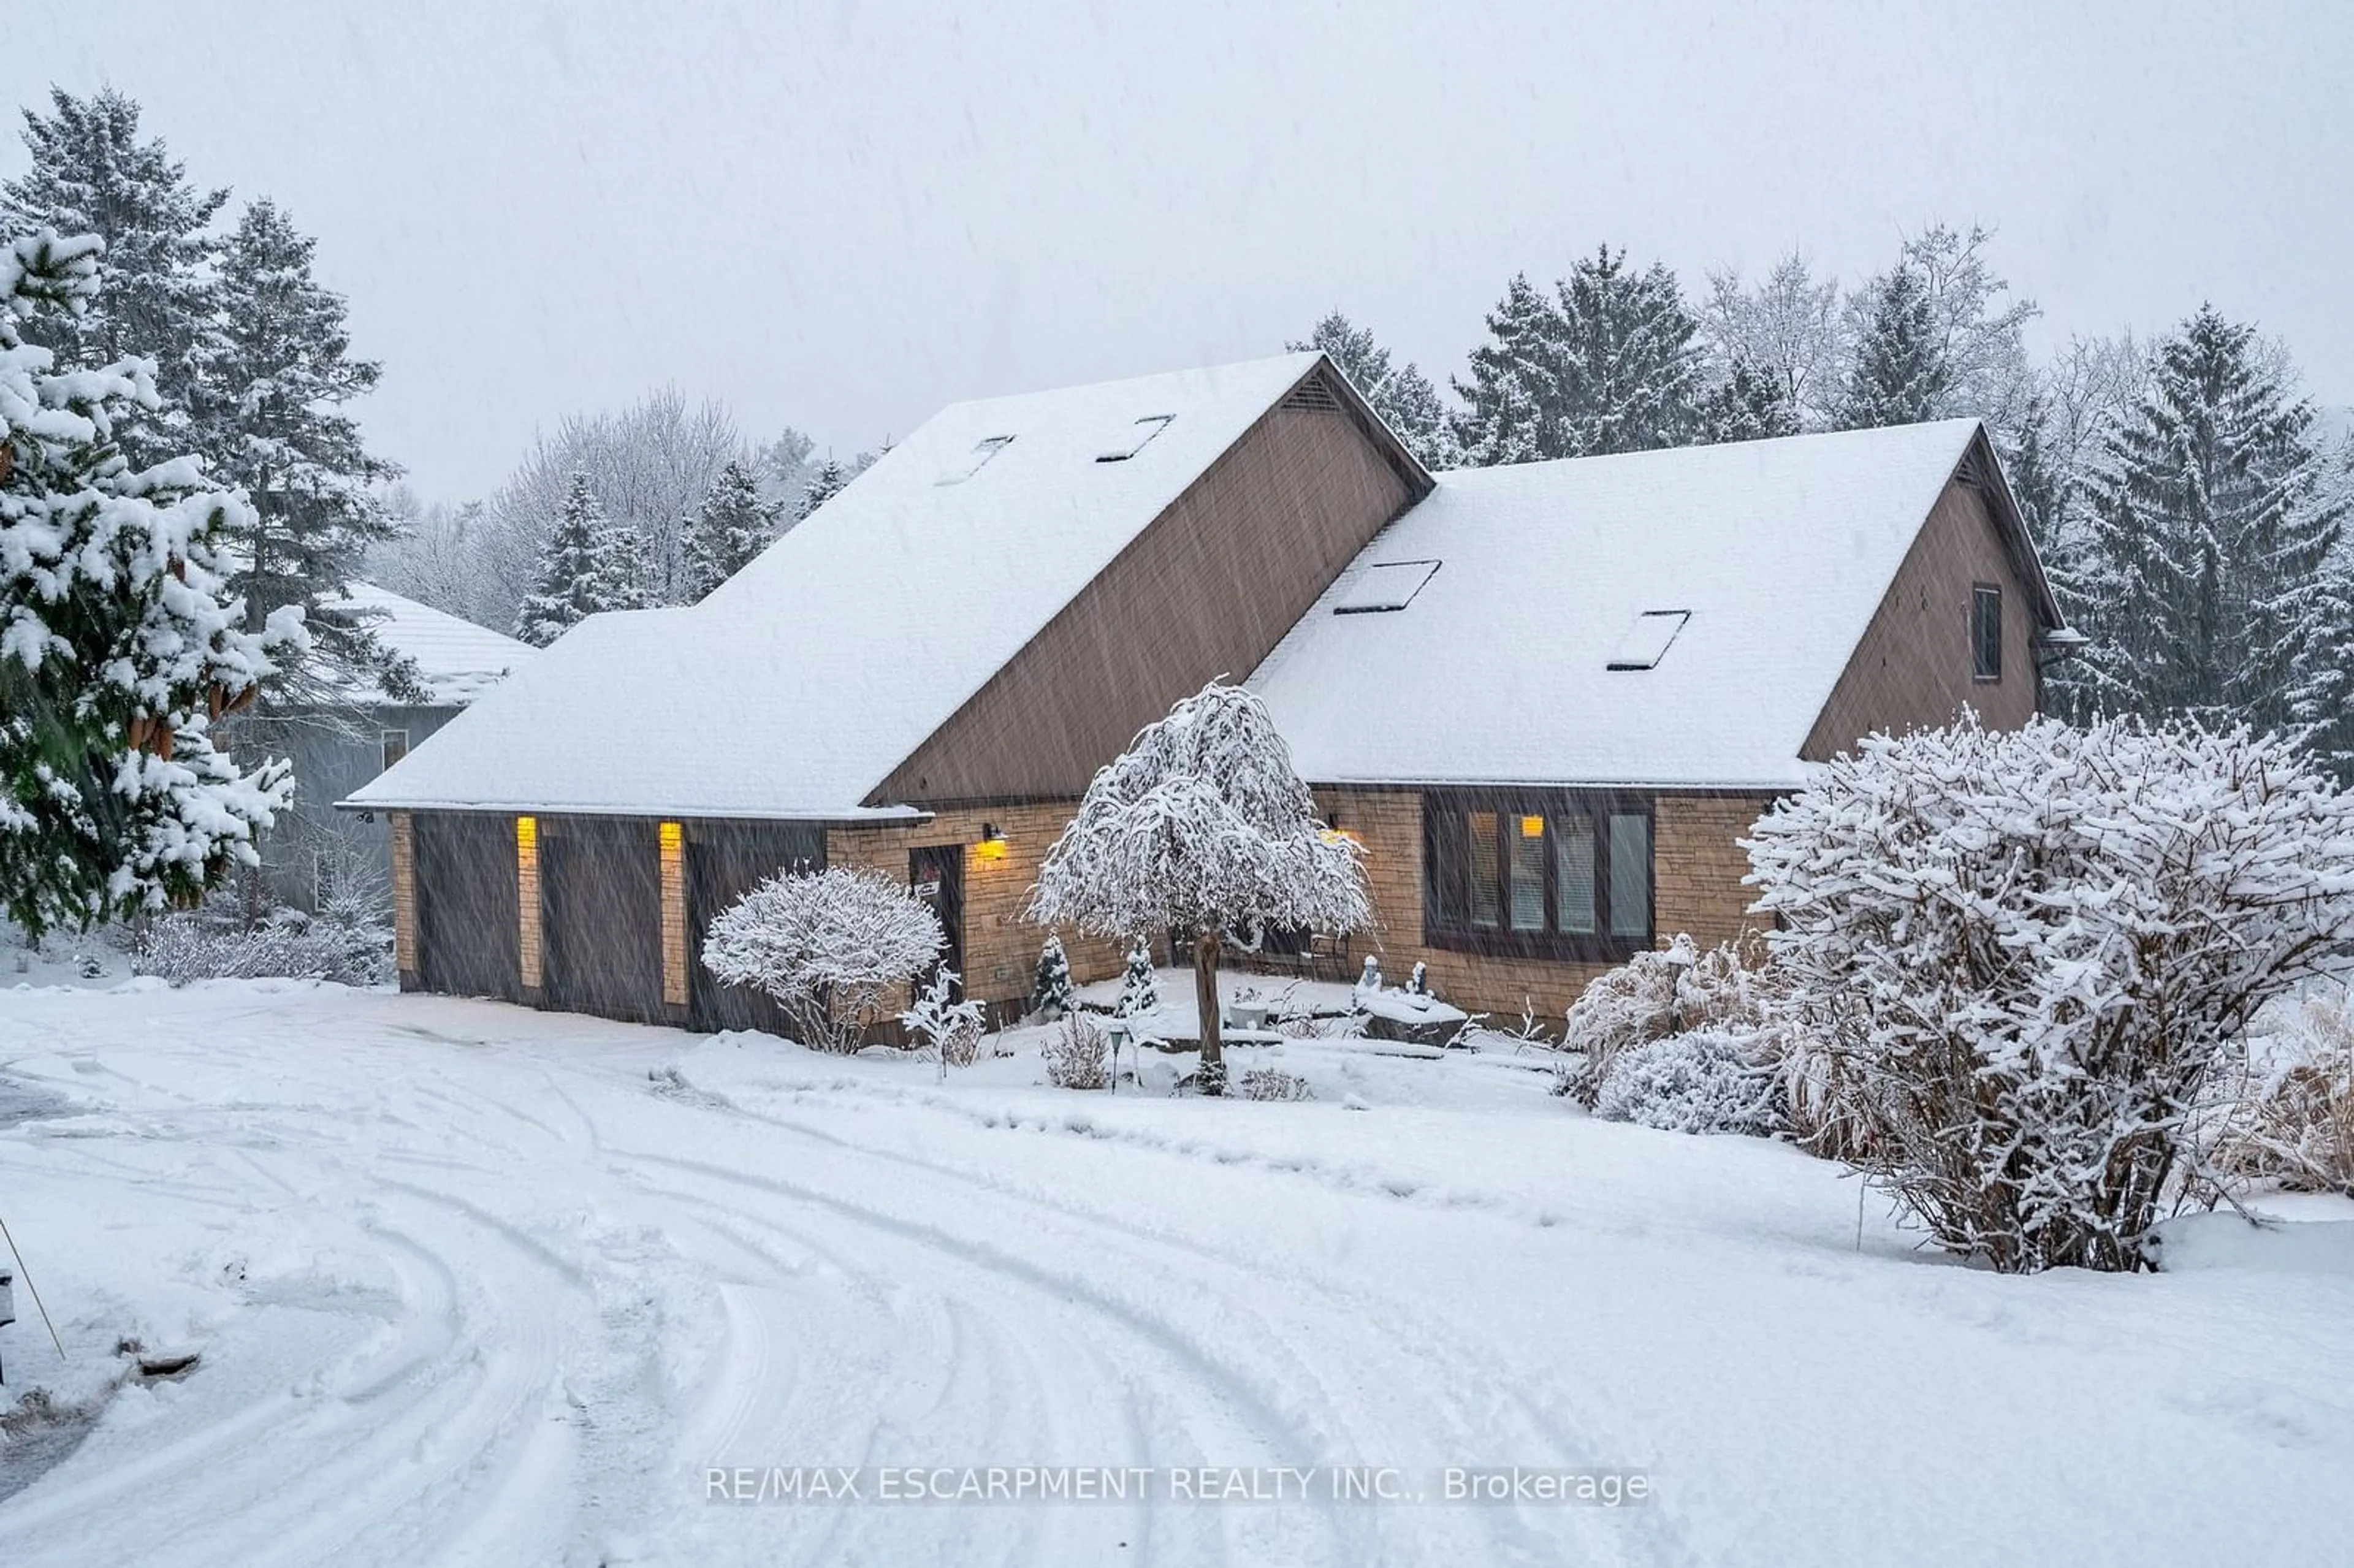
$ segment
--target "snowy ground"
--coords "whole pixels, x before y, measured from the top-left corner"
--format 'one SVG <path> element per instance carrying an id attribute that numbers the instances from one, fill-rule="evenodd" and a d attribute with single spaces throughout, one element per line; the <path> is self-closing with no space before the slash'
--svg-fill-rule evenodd
<path id="1" fill-rule="evenodd" d="M 20 1322 L 0 1331 L 9 1383 L 95 1404 L 120 1372 L 119 1339 L 203 1356 L 183 1381 L 122 1386 L 79 1447 L 0 1503 L 0 1561 L 8 1563 L 2198 1563 L 2342 1561 L 2354 1461 L 2354 1206 L 2307 1201 L 2288 1240 L 2200 1224 L 2181 1238 L 2181 1274 L 2005 1279 L 1919 1254 L 1830 1167 L 1776 1146 L 1596 1124 L 1555 1100 L 1525 1058 L 1465 1052 L 1428 1060 L 1323 1041 L 1272 1047 L 1320 1097 L 1302 1105 L 1075 1094 L 1043 1086 L 1034 1044 L 942 1083 L 928 1063 L 820 1058 L 756 1035 L 704 1040 L 499 1006 L 284 983 L 222 982 L 175 993 L 139 981 L 120 989 L 0 991 L 0 1205 L 68 1343 L 60 1364 L 19 1281 Z M 1656 1492 L 1640 1505 L 1169 1501 L 1174 1466 L 1394 1466 L 1410 1489 L 1455 1464 L 1640 1470 Z M 706 1501 L 714 1466 L 1153 1466 L 1155 1501 L 1023 1505 Z M 37 1463 L 12 1438 L 0 1490 Z"/>

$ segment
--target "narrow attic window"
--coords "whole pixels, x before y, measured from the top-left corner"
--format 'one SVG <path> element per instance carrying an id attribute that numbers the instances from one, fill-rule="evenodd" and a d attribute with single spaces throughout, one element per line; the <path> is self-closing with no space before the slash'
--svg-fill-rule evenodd
<path id="1" fill-rule="evenodd" d="M 1160 434 L 1174 419 L 1172 415 L 1157 415 L 1139 418 L 1112 447 L 1097 454 L 1096 461 L 1099 462 L 1118 462 L 1131 459 Z"/>
<path id="2" fill-rule="evenodd" d="M 1440 562 L 1435 559 L 1378 564 L 1366 567 L 1341 595 L 1331 611 L 1337 615 L 1390 611 L 1405 609 L 1438 568 Z"/>
<path id="3" fill-rule="evenodd" d="M 1691 617 L 1687 610 L 1653 610 L 1640 613 L 1605 666 L 1609 671 L 1648 670 L 1656 667 Z"/>
<path id="4" fill-rule="evenodd" d="M 960 483 L 973 476 L 1016 438 L 1010 434 L 985 438 L 978 443 L 970 454 L 951 466 L 936 482 L 941 485 Z"/>

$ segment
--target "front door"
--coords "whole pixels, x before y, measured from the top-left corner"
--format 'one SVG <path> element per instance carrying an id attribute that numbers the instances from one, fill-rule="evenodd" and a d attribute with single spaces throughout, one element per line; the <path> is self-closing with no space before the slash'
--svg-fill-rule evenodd
<path id="1" fill-rule="evenodd" d="M 928 906 L 938 918 L 947 939 L 939 960 L 959 976 L 958 996 L 963 995 L 964 961 L 962 949 L 963 871 L 963 845 L 924 846 L 910 851 L 909 883 L 911 893 Z M 917 983 L 928 984 L 936 969 L 926 971 Z"/>

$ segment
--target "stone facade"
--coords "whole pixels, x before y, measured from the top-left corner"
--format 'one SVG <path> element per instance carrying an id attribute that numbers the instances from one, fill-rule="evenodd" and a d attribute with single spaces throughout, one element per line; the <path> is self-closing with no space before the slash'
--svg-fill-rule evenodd
<path id="1" fill-rule="evenodd" d="M 1415 962 L 1426 963 L 1430 981 L 1446 1000 L 1509 1025 L 1527 1006 L 1549 1033 L 1558 1033 L 1562 1014 L 1589 981 L 1612 965 L 1484 955 L 1424 945 L 1423 796 L 1416 790 L 1329 788 L 1316 790 L 1319 807 L 1361 840 L 1377 926 L 1349 939 L 1349 968 L 1373 953 L 1392 983 L 1402 981 Z M 1661 943 L 1681 932 L 1705 945 L 1735 939 L 1759 924 L 1750 911 L 1746 855 L 1737 842 L 1768 801 L 1764 795 L 1661 795 L 1656 800 L 1654 824 L 1654 929 Z"/>
<path id="2" fill-rule="evenodd" d="M 963 960 L 967 995 L 993 1003 L 1015 1004 L 1028 998 L 1045 933 L 1022 915 L 1045 854 L 1076 813 L 1076 800 L 941 808 L 930 821 L 915 826 L 851 826 L 829 828 L 825 848 L 828 865 L 869 867 L 902 882 L 909 874 L 909 852 L 926 846 L 962 846 L 964 853 Z M 1064 932 L 1074 982 L 1083 984 L 1120 973 L 1125 959 L 1119 943 Z M 1004 853 L 991 857 L 980 852 L 984 825 L 994 827 L 1003 839 Z"/>

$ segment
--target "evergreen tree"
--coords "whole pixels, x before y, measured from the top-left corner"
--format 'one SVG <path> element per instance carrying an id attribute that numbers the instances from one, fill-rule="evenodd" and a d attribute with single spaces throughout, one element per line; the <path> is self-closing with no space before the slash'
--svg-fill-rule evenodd
<path id="1" fill-rule="evenodd" d="M 313 643 L 310 666 L 288 672 L 276 689 L 288 698 L 316 700 L 321 683 L 345 689 L 380 687 L 405 698 L 423 694 L 413 663 L 388 652 L 343 596 L 370 548 L 398 537 L 400 529 L 373 488 L 398 472 L 397 466 L 370 453 L 346 405 L 377 385 L 380 366 L 351 356 L 345 301 L 313 277 L 313 239 L 300 233 L 279 207 L 266 199 L 249 204 L 221 252 L 216 315 L 196 352 L 196 432 L 216 479 L 242 487 L 252 504 L 249 519 L 229 540 L 241 563 L 232 584 L 244 599 L 250 630 L 284 605 L 302 606 Z"/>
<path id="2" fill-rule="evenodd" d="M 1705 397 L 1696 414 L 1702 440 L 1710 442 L 1730 442 L 1768 439 L 1797 434 L 1800 428 L 1797 409 L 1790 401 L 1778 377 L 1758 369 L 1746 359 L 1735 359 L 1728 375 Z"/>
<path id="3" fill-rule="evenodd" d="M 1132 942 L 1127 956 L 1121 994 L 1117 1005 L 1117 1014 L 1123 1018 L 1132 1018 L 1156 1010 L 1161 1005 L 1157 984 L 1157 971 L 1148 947 L 1141 939 Z"/>
<path id="4" fill-rule="evenodd" d="M 535 646 L 546 646 L 588 616 L 606 611 L 645 608 L 646 599 L 632 532 L 609 524 L 585 475 L 576 477 L 557 525 L 547 538 L 538 586 L 522 603 L 514 635 Z"/>
<path id="5" fill-rule="evenodd" d="M 1625 253 L 1605 247 L 1577 263 L 1548 298 L 1519 275 L 1487 320 L 1490 340 L 1471 353 L 1469 380 L 1455 384 L 1467 407 L 1454 425 L 1465 462 L 1477 465 L 1643 450 L 1689 442 L 1701 435 L 1705 358 L 1696 340 L 1698 323 L 1684 303 L 1673 274 L 1659 263 L 1639 271 L 1628 268 Z"/>
<path id="6" fill-rule="evenodd" d="M 77 365 L 25 341 L 20 322 L 70 342 L 53 317 L 85 307 L 101 285 L 98 239 L 12 235 L 0 247 L 0 911 L 33 934 L 190 903 L 237 863 L 253 863 L 255 838 L 288 803 L 292 784 L 280 761 L 247 771 L 213 743 L 211 726 L 247 699 L 278 658 L 302 650 L 299 612 L 284 609 L 255 635 L 221 582 L 221 539 L 245 509 L 235 493 L 202 490 L 196 464 L 183 460 L 134 471 L 114 440 L 122 413 L 158 404 L 151 365 L 133 341 L 112 367 Z"/>
<path id="7" fill-rule="evenodd" d="M 1855 345 L 1838 418 L 1840 429 L 1872 428 L 1920 422 L 1940 417 L 1951 377 L 1928 289 L 1910 261 L 1901 263 L 1867 291 L 1862 326 Z"/>
<path id="8" fill-rule="evenodd" d="M 846 486 L 854 474 L 854 471 L 847 469 L 829 454 L 814 469 L 795 509 L 795 524 L 806 521 L 818 508 Z"/>
<path id="9" fill-rule="evenodd" d="M 1445 410 L 1434 385 L 1411 363 L 1395 367 L 1387 350 L 1380 346 L 1369 330 L 1356 327 L 1344 314 L 1335 310 L 1319 322 L 1308 339 L 1287 344 L 1291 352 L 1323 351 L 1419 461 L 1435 471 L 1455 466 L 1458 461 Z"/>
<path id="10" fill-rule="evenodd" d="M 1038 962 L 1029 1008 L 1031 1015 L 1048 1020 L 1059 1019 L 1071 1012 L 1073 981 L 1066 954 L 1058 936 L 1050 933 L 1044 943 Z"/>
<path id="11" fill-rule="evenodd" d="M 2349 643 L 2348 573 L 2339 548 L 2348 503 L 2329 482 L 2308 403 L 2293 397 L 2283 369 L 2264 352 L 2252 326 L 2230 323 L 2207 305 L 2161 346 L 2147 391 L 2106 447 L 2107 465 L 2088 495 L 2090 556 L 2071 613 L 2094 638 L 2086 657 L 2069 674 L 2078 709 L 2150 715 L 2185 712 L 2210 723 L 2243 722 L 2260 729 L 2328 736 L 2345 722 L 2344 652 Z"/>
<path id="12" fill-rule="evenodd" d="M 139 140 L 139 105 L 110 88 L 82 99 L 53 87 L 48 115 L 27 108 L 22 138 L 31 159 L 27 174 L 0 186 L 0 225 L 9 232 L 94 235 L 102 242 L 98 291 L 79 313 L 60 311 L 24 323 L 25 342 L 56 349 L 63 359 L 96 369 L 136 354 L 153 360 L 161 407 L 125 406 L 113 434 L 134 470 L 190 449 L 186 407 L 191 393 L 194 356 L 211 316 L 209 266 L 216 248 L 206 229 L 229 192 L 194 188 L 160 139 Z"/>
<path id="13" fill-rule="evenodd" d="M 721 471 L 699 511 L 686 524 L 683 544 L 683 590 L 685 603 L 697 602 L 757 556 L 776 536 L 779 505 L 764 498 L 751 471 L 742 462 L 731 461 Z"/>

